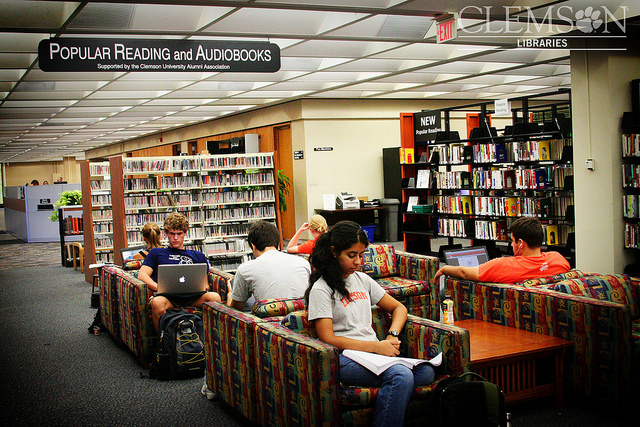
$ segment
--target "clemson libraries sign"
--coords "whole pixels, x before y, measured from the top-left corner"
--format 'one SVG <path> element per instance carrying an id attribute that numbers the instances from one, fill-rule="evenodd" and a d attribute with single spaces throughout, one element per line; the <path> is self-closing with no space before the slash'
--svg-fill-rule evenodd
<path id="1" fill-rule="evenodd" d="M 40 68 L 44 71 L 200 71 L 227 72 L 277 72 L 280 68 L 280 49 L 276 44 L 265 42 L 209 41 L 164 39 L 160 40 L 137 39 L 61 38 L 41 40 L 38 47 Z"/>

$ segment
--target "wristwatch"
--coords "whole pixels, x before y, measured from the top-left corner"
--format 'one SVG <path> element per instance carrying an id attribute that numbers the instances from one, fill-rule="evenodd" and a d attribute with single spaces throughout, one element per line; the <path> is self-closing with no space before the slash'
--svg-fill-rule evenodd
<path id="1" fill-rule="evenodd" d="M 389 330 L 387 334 L 387 335 L 391 335 L 397 338 L 399 336 L 399 332 L 395 330 Z"/>

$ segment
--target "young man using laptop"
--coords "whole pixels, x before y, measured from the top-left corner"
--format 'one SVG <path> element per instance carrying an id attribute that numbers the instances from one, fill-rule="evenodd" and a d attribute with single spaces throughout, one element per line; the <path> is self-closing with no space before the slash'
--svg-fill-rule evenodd
<path id="1" fill-rule="evenodd" d="M 205 255 L 198 251 L 185 249 L 184 240 L 189 229 L 189 223 L 184 215 L 175 212 L 168 215 L 164 223 L 165 233 L 169 241 L 169 247 L 163 248 L 154 248 L 150 250 L 138 273 L 138 278 L 143 281 L 154 294 L 149 302 L 151 308 L 154 327 L 158 331 L 160 317 L 170 308 L 190 306 L 195 307 L 200 307 L 206 302 L 222 302 L 219 293 L 205 291 L 180 294 L 156 295 L 158 288 L 158 266 L 169 264 L 191 264 L 204 263 L 208 265 L 208 261 Z"/>
<path id="2" fill-rule="evenodd" d="M 255 259 L 241 264 L 238 268 L 234 278 L 230 306 L 239 310 L 243 310 L 248 299 L 253 295 L 257 301 L 266 299 L 279 298 L 302 298 L 309 284 L 310 268 L 309 262 L 301 257 L 279 251 L 280 236 L 278 230 L 273 224 L 263 221 L 257 221 L 250 227 L 247 238 Z"/>
<path id="3" fill-rule="evenodd" d="M 554 251 L 542 252 L 541 247 L 544 240 L 544 231 L 541 223 L 537 218 L 529 217 L 521 217 L 512 224 L 509 230 L 512 240 L 511 245 L 514 253 L 514 257 L 503 257 L 494 259 L 475 267 L 446 265 L 439 269 L 435 276 L 436 283 L 442 275 L 473 281 L 500 283 L 513 283 L 529 279 L 554 275 L 566 272 L 571 268 L 568 262 L 560 253 Z"/>

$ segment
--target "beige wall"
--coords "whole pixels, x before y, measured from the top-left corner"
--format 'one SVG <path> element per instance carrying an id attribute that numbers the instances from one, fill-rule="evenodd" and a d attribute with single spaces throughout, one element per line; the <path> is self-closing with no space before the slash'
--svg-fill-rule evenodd
<path id="1" fill-rule="evenodd" d="M 622 217 L 621 132 L 620 124 L 623 112 L 631 110 L 630 80 L 640 77 L 640 55 L 636 52 L 573 51 L 571 55 L 572 103 L 574 150 L 575 198 L 576 208 L 576 267 L 583 270 L 607 273 L 622 273 L 625 265 L 633 261 L 633 252 L 624 249 L 624 222 Z M 584 164 L 589 157 L 595 160 L 595 171 L 588 171 Z"/>
<path id="2" fill-rule="evenodd" d="M 20 186 L 31 182 L 34 178 L 41 184 L 46 180 L 51 184 L 56 181 L 59 176 L 69 183 L 80 183 L 80 176 L 79 161 L 72 157 L 65 157 L 62 161 L 29 163 L 31 162 L 17 163 L 8 163 L 4 165 L 5 181 L 3 186 Z"/>

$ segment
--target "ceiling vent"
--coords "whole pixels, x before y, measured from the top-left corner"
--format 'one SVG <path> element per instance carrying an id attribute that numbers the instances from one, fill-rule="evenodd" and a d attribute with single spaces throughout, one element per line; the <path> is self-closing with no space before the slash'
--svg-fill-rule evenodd
<path id="1" fill-rule="evenodd" d="M 125 4 L 95 3 L 88 3 L 70 24 L 67 28 L 74 29 L 129 29 L 134 11 L 135 5 Z"/>
<path id="2" fill-rule="evenodd" d="M 433 22 L 432 18 L 426 17 L 398 16 L 387 16 L 377 35 L 378 37 L 387 38 L 395 38 L 417 40 L 423 39 Z"/>

